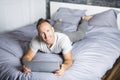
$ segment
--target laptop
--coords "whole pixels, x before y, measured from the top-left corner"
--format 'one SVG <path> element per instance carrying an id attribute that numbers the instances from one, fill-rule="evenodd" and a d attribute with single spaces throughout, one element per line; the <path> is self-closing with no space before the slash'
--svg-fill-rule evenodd
<path id="1" fill-rule="evenodd" d="M 61 68 L 60 67 L 61 62 L 53 61 L 37 61 L 33 60 L 35 61 L 24 61 L 23 64 L 29 68 L 32 70 L 30 71 L 37 72 L 53 72 Z"/>

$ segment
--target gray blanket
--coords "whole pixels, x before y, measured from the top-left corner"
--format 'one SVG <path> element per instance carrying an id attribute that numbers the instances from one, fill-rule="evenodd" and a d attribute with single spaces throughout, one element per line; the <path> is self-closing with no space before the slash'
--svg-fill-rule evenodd
<path id="1" fill-rule="evenodd" d="M 74 62 L 72 66 L 66 71 L 65 72 L 64 76 L 60 77 L 56 76 L 52 73 L 38 72 L 33 72 L 25 74 L 26 73 L 22 73 L 21 62 L 21 58 L 24 54 L 28 48 L 31 40 L 37 33 L 37 31 L 34 23 L 25 27 L 9 32 L 2 34 L 0 34 L 0 80 L 100 80 L 103 75 L 104 75 L 106 71 L 112 67 L 116 59 L 119 57 L 120 53 L 120 31 L 119 31 L 115 28 L 103 26 L 89 26 L 86 37 L 84 39 L 77 42 L 73 44 L 73 51 L 72 49 L 73 54 L 73 58 Z M 45 59 L 44 56 L 40 56 L 41 59 Z"/>

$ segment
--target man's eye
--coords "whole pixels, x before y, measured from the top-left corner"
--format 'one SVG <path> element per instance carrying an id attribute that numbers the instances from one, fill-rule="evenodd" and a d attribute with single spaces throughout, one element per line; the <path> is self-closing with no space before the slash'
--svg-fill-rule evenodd
<path id="1" fill-rule="evenodd" d="M 49 32 L 49 30 L 46 31 Z"/>

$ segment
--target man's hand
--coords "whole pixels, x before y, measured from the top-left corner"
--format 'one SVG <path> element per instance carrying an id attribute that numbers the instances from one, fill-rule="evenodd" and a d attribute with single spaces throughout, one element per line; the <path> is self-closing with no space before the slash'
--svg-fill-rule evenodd
<path id="1" fill-rule="evenodd" d="M 59 76 L 63 76 L 65 71 L 65 65 L 63 64 L 61 64 L 60 69 L 56 71 L 55 70 L 55 75 Z"/>
<path id="2" fill-rule="evenodd" d="M 72 63 L 72 50 L 69 51 L 69 52 L 63 55 L 64 62 L 63 63 L 62 65 L 61 63 L 60 69 L 56 71 L 55 70 L 55 75 L 59 76 L 63 76 L 65 71 L 66 70 L 71 67 Z"/>
<path id="3" fill-rule="evenodd" d="M 27 67 L 24 65 L 23 66 L 23 71 L 24 73 L 28 73 L 31 72 L 31 69 Z"/>

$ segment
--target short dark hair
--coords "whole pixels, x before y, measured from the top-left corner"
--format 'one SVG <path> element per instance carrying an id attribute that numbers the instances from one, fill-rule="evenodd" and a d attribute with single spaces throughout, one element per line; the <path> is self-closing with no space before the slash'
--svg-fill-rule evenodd
<path id="1" fill-rule="evenodd" d="M 40 18 L 37 23 L 36 27 L 38 30 L 38 26 L 45 22 L 46 22 L 50 24 L 50 22 L 46 19 Z"/>

